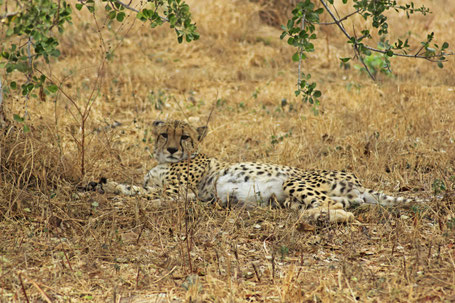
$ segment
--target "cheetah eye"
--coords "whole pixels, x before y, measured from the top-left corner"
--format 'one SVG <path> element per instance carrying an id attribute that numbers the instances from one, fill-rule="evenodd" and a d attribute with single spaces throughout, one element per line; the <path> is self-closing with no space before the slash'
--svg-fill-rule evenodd
<path id="1" fill-rule="evenodd" d="M 181 138 L 182 140 L 186 140 L 190 138 L 188 135 L 182 135 Z"/>
<path id="2" fill-rule="evenodd" d="M 159 135 L 166 139 L 168 138 L 168 134 L 166 133 L 162 133 Z"/>

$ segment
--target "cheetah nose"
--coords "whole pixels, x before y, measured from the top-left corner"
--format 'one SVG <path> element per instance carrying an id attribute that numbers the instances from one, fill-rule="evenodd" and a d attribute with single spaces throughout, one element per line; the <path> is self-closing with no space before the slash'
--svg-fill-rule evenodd
<path id="1" fill-rule="evenodd" d="M 179 149 L 170 147 L 168 148 L 167 149 L 167 150 L 171 155 L 178 151 L 178 150 Z"/>

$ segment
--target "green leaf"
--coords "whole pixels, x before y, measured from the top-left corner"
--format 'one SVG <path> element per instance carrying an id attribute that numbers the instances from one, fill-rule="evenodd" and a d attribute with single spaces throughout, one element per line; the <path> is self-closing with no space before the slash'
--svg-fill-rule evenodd
<path id="1" fill-rule="evenodd" d="M 299 53 L 300 52 L 297 52 L 293 54 L 292 59 L 294 62 L 300 61 L 299 60 L 299 56 L 300 58 Z"/>
<path id="2" fill-rule="evenodd" d="M 449 43 L 445 42 L 444 42 L 441 49 L 443 50 L 448 48 L 449 47 Z"/>
<path id="3" fill-rule="evenodd" d="M 54 57 L 59 57 L 61 53 L 58 49 L 54 49 L 48 54 Z"/>
<path id="4" fill-rule="evenodd" d="M 24 122 L 24 118 L 23 118 L 16 114 L 14 114 L 13 117 L 14 120 L 18 122 Z"/>
<path id="5" fill-rule="evenodd" d="M 54 84 L 50 84 L 52 85 L 47 86 L 47 90 L 48 90 L 52 93 L 54 93 L 58 91 L 58 86 Z"/>
<path id="6" fill-rule="evenodd" d="M 116 18 L 118 22 L 122 22 L 124 20 L 125 16 L 126 16 L 124 12 L 120 12 L 117 14 L 117 18 Z"/>
<path id="7" fill-rule="evenodd" d="M 75 5 L 76 9 L 80 11 L 82 9 L 83 5 L 79 3 Z"/>
<path id="8" fill-rule="evenodd" d="M 319 98 L 322 94 L 319 90 L 316 90 L 313 95 L 315 98 Z"/>
<path id="9" fill-rule="evenodd" d="M 30 129 L 28 125 L 26 124 L 24 124 L 23 127 L 23 132 L 25 133 L 30 132 Z"/>
<path id="10" fill-rule="evenodd" d="M 16 89 L 17 87 L 17 83 L 14 81 L 13 80 L 10 84 L 11 89 Z"/>
<path id="11" fill-rule="evenodd" d="M 294 24 L 294 21 L 291 19 L 289 19 L 287 23 L 287 27 L 289 31 L 293 26 Z"/>
<path id="12" fill-rule="evenodd" d="M 349 61 L 351 58 L 345 57 L 347 58 L 340 58 L 341 61 L 345 63 Z"/>
<path id="13" fill-rule="evenodd" d="M 437 64 L 439 68 L 443 68 L 443 64 L 440 60 Z"/>
<path id="14" fill-rule="evenodd" d="M 108 14 L 108 18 L 112 20 L 116 17 L 117 13 L 116 11 L 110 11 Z"/>
<path id="15" fill-rule="evenodd" d="M 386 55 L 389 57 L 392 57 L 394 53 L 393 52 L 393 51 L 389 49 L 389 50 L 386 51 Z"/>

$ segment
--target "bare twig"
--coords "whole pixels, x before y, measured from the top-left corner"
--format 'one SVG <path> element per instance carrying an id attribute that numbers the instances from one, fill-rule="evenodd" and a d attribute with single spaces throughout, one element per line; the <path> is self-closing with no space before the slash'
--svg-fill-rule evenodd
<path id="1" fill-rule="evenodd" d="M 73 269 L 69 258 L 67 253 L 65 252 L 67 251 L 63 251 L 65 258 L 69 267 L 72 272 L 73 270 Z"/>
<path id="2" fill-rule="evenodd" d="M 51 303 L 52 303 L 52 301 L 49 297 L 42 289 L 37 283 L 32 280 L 33 281 L 30 281 L 35 288 L 39 291 L 45 300 L 46 302 Z"/>
<path id="3" fill-rule="evenodd" d="M 341 22 L 358 13 L 364 10 L 359 9 L 355 11 L 337 20 L 340 22 Z M 336 20 L 335 22 L 322 22 L 316 23 L 314 24 L 323 25 L 332 25 L 336 24 Z"/>
<path id="4" fill-rule="evenodd" d="M 252 266 L 253 268 L 258 281 L 259 282 L 261 282 L 261 280 L 257 269 L 255 263 L 252 263 Z"/>
<path id="5" fill-rule="evenodd" d="M 124 3 L 121 1 L 116 0 L 114 1 L 118 3 L 127 9 L 131 10 L 137 13 L 141 12 L 140 11 L 132 7 L 128 4 Z"/>
<path id="6" fill-rule="evenodd" d="M 218 92 L 217 90 L 217 94 L 216 96 L 215 101 L 212 107 L 206 122 L 206 125 L 204 126 L 208 127 L 209 121 L 211 120 L 212 114 L 214 111 L 216 107 L 216 102 L 217 102 L 216 100 L 218 100 Z"/>
<path id="7" fill-rule="evenodd" d="M 20 273 L 19 274 L 18 276 L 21 284 L 21 287 L 25 297 L 27 303 L 30 303 L 28 296 L 26 292 L 24 284 Z"/>

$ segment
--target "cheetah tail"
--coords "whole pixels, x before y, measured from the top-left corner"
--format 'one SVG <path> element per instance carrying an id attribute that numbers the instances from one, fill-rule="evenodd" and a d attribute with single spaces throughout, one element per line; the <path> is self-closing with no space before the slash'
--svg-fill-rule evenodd
<path id="1" fill-rule="evenodd" d="M 371 204 L 379 204 L 385 206 L 408 206 L 411 204 L 424 202 L 423 200 L 410 198 L 399 197 L 395 197 L 369 189 L 364 189 L 360 196 L 364 203 Z"/>

